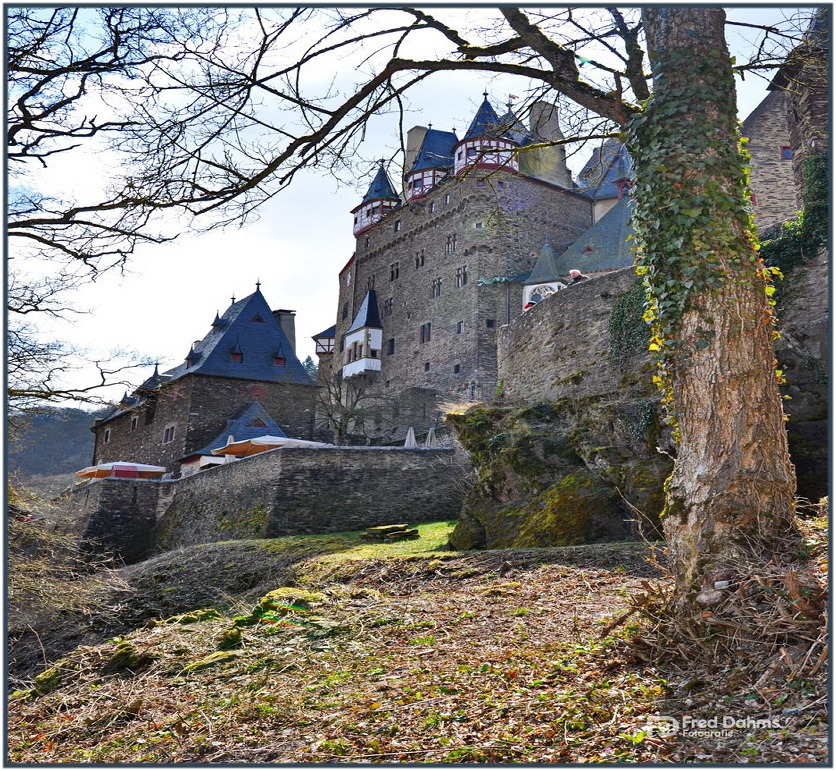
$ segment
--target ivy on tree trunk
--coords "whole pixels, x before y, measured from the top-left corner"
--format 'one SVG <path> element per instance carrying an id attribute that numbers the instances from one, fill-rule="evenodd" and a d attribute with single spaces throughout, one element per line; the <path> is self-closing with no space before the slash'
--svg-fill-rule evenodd
<path id="1" fill-rule="evenodd" d="M 796 535 L 793 519 L 794 469 L 789 457 L 782 405 L 775 371 L 770 273 L 758 255 L 747 186 L 746 160 L 737 128 L 733 75 L 723 33 L 724 13 L 720 8 L 700 7 L 646 7 L 642 11 L 654 81 L 653 93 L 644 110 L 628 124 L 628 139 L 636 170 L 635 225 L 640 244 L 638 265 L 646 283 L 653 334 L 652 350 L 656 350 L 661 370 L 658 378 L 679 437 L 678 457 L 668 485 L 664 525 L 676 587 L 675 604 L 680 611 L 695 610 L 720 602 L 722 582 L 745 563 L 779 554 Z"/>

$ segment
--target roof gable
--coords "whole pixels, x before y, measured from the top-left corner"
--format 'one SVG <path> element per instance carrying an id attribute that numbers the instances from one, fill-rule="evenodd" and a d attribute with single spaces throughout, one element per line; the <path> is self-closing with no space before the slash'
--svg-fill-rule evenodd
<path id="1" fill-rule="evenodd" d="M 188 453 L 185 457 L 211 454 L 211 450 L 225 446 L 230 440 L 239 441 L 255 438 L 268 434 L 275 436 L 286 437 L 286 434 L 265 409 L 261 403 L 256 401 L 251 403 L 231 419 L 227 419 L 225 427 L 211 441 L 201 448 Z"/>
<path id="2" fill-rule="evenodd" d="M 192 365 L 182 364 L 166 372 L 169 381 L 191 374 L 228 377 L 240 379 L 315 385 L 296 356 L 288 339 L 260 291 L 256 290 L 253 294 L 232 304 L 220 318 L 223 323 L 220 327 L 214 325 L 208 334 L 190 348 Z M 285 359 L 284 365 L 276 365 L 276 356 Z"/>

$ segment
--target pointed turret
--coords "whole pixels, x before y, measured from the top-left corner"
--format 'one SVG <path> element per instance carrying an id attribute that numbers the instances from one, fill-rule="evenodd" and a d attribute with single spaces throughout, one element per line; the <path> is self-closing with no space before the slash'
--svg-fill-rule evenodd
<path id="1" fill-rule="evenodd" d="M 454 170 L 456 174 L 476 168 L 518 170 L 519 166 L 515 151 L 519 147 L 518 143 L 507 136 L 505 128 L 490 103 L 485 92 L 485 97 L 470 125 L 463 140 L 454 147 Z"/>
<path id="2" fill-rule="evenodd" d="M 342 374 L 344 378 L 381 369 L 380 354 L 382 346 L 382 328 L 375 290 L 370 289 L 366 294 L 360 307 L 354 317 L 351 324 L 343 336 L 345 356 L 345 364 L 342 369 Z"/>
<path id="3" fill-rule="evenodd" d="M 406 179 L 407 200 L 411 201 L 423 197 L 453 170 L 453 149 L 458 141 L 455 133 L 435 130 L 429 127 L 425 132 L 422 142 Z"/>
<path id="4" fill-rule="evenodd" d="M 567 286 L 560 281 L 560 276 L 554 251 L 547 238 L 546 239 L 529 277 L 524 281 L 523 290 L 523 306 L 524 310 L 548 296 Z"/>
<path id="5" fill-rule="evenodd" d="M 383 160 L 381 160 L 378 170 L 360 205 L 351 211 L 354 216 L 354 235 L 357 236 L 377 223 L 387 214 L 400 206 L 401 202 L 386 172 Z"/>

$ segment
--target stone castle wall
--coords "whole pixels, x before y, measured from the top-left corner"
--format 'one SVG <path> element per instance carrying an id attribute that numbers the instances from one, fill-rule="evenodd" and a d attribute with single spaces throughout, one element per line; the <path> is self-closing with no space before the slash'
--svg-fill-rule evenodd
<path id="1" fill-rule="evenodd" d="M 516 276 L 529 271 L 547 235 L 557 245 L 573 241 L 591 225 L 591 201 L 557 187 L 503 171 L 479 171 L 441 183 L 424 198 L 410 202 L 358 237 L 354 263 L 341 275 L 340 308 L 337 324 L 337 345 L 371 284 L 376 289 L 383 328 L 380 385 L 390 395 L 411 387 L 452 394 L 469 394 L 474 383 L 477 398 L 490 398 L 496 383 L 496 330 L 522 308 L 520 284 L 483 283 L 479 280 Z M 421 342 L 420 327 L 427 323 L 432 324 L 430 341 Z M 457 270 L 466 268 L 467 282 L 457 286 Z M 337 350 L 334 365 L 341 366 L 343 357 Z M 432 286 L 437 279 L 441 282 L 440 295 Z M 456 246 L 447 246 L 453 237 Z"/>
<path id="2" fill-rule="evenodd" d="M 779 91 L 772 91 L 743 122 L 742 134 L 751 140 L 745 146 L 751 156 L 751 167 L 750 186 L 755 197 L 754 211 L 756 223 L 761 230 L 775 224 L 792 219 L 798 212 L 800 205 L 793 170 L 793 159 L 782 156 L 782 148 L 791 146 L 786 117 L 786 95 Z"/>
<path id="3" fill-rule="evenodd" d="M 462 481 L 469 469 L 454 461 L 454 450 L 357 447 L 281 448 L 203 471 L 185 479 L 166 481 L 103 478 L 72 489 L 63 502 L 65 528 L 118 554 L 128 563 L 176 547 L 229 539 L 275 537 L 282 535 L 349 531 L 377 525 L 455 519 L 467 486 Z"/>
<path id="4" fill-rule="evenodd" d="M 636 282 L 635 272 L 629 268 L 592 278 L 551 295 L 499 330 L 497 338 L 500 364 L 499 377 L 504 400 L 511 402 L 528 402 L 553 401 L 564 398 L 581 398 L 619 392 L 623 387 L 625 371 L 623 360 L 612 357 L 609 324 L 616 300 Z M 649 356 L 643 352 L 630 361 L 633 369 L 649 372 Z"/>

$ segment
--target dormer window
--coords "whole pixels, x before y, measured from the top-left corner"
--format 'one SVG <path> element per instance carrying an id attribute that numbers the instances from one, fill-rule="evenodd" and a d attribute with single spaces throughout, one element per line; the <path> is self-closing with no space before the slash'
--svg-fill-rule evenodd
<path id="1" fill-rule="evenodd" d="M 265 321 L 263 317 L 259 314 L 258 314 L 253 317 L 251 321 L 254 323 L 265 323 Z"/>
<path id="2" fill-rule="evenodd" d="M 286 360 L 284 356 L 274 355 L 273 360 L 273 366 L 286 366 Z"/>
<path id="3" fill-rule="evenodd" d="M 234 362 L 239 363 L 243 362 L 243 354 L 240 352 L 230 352 L 230 361 Z"/>

